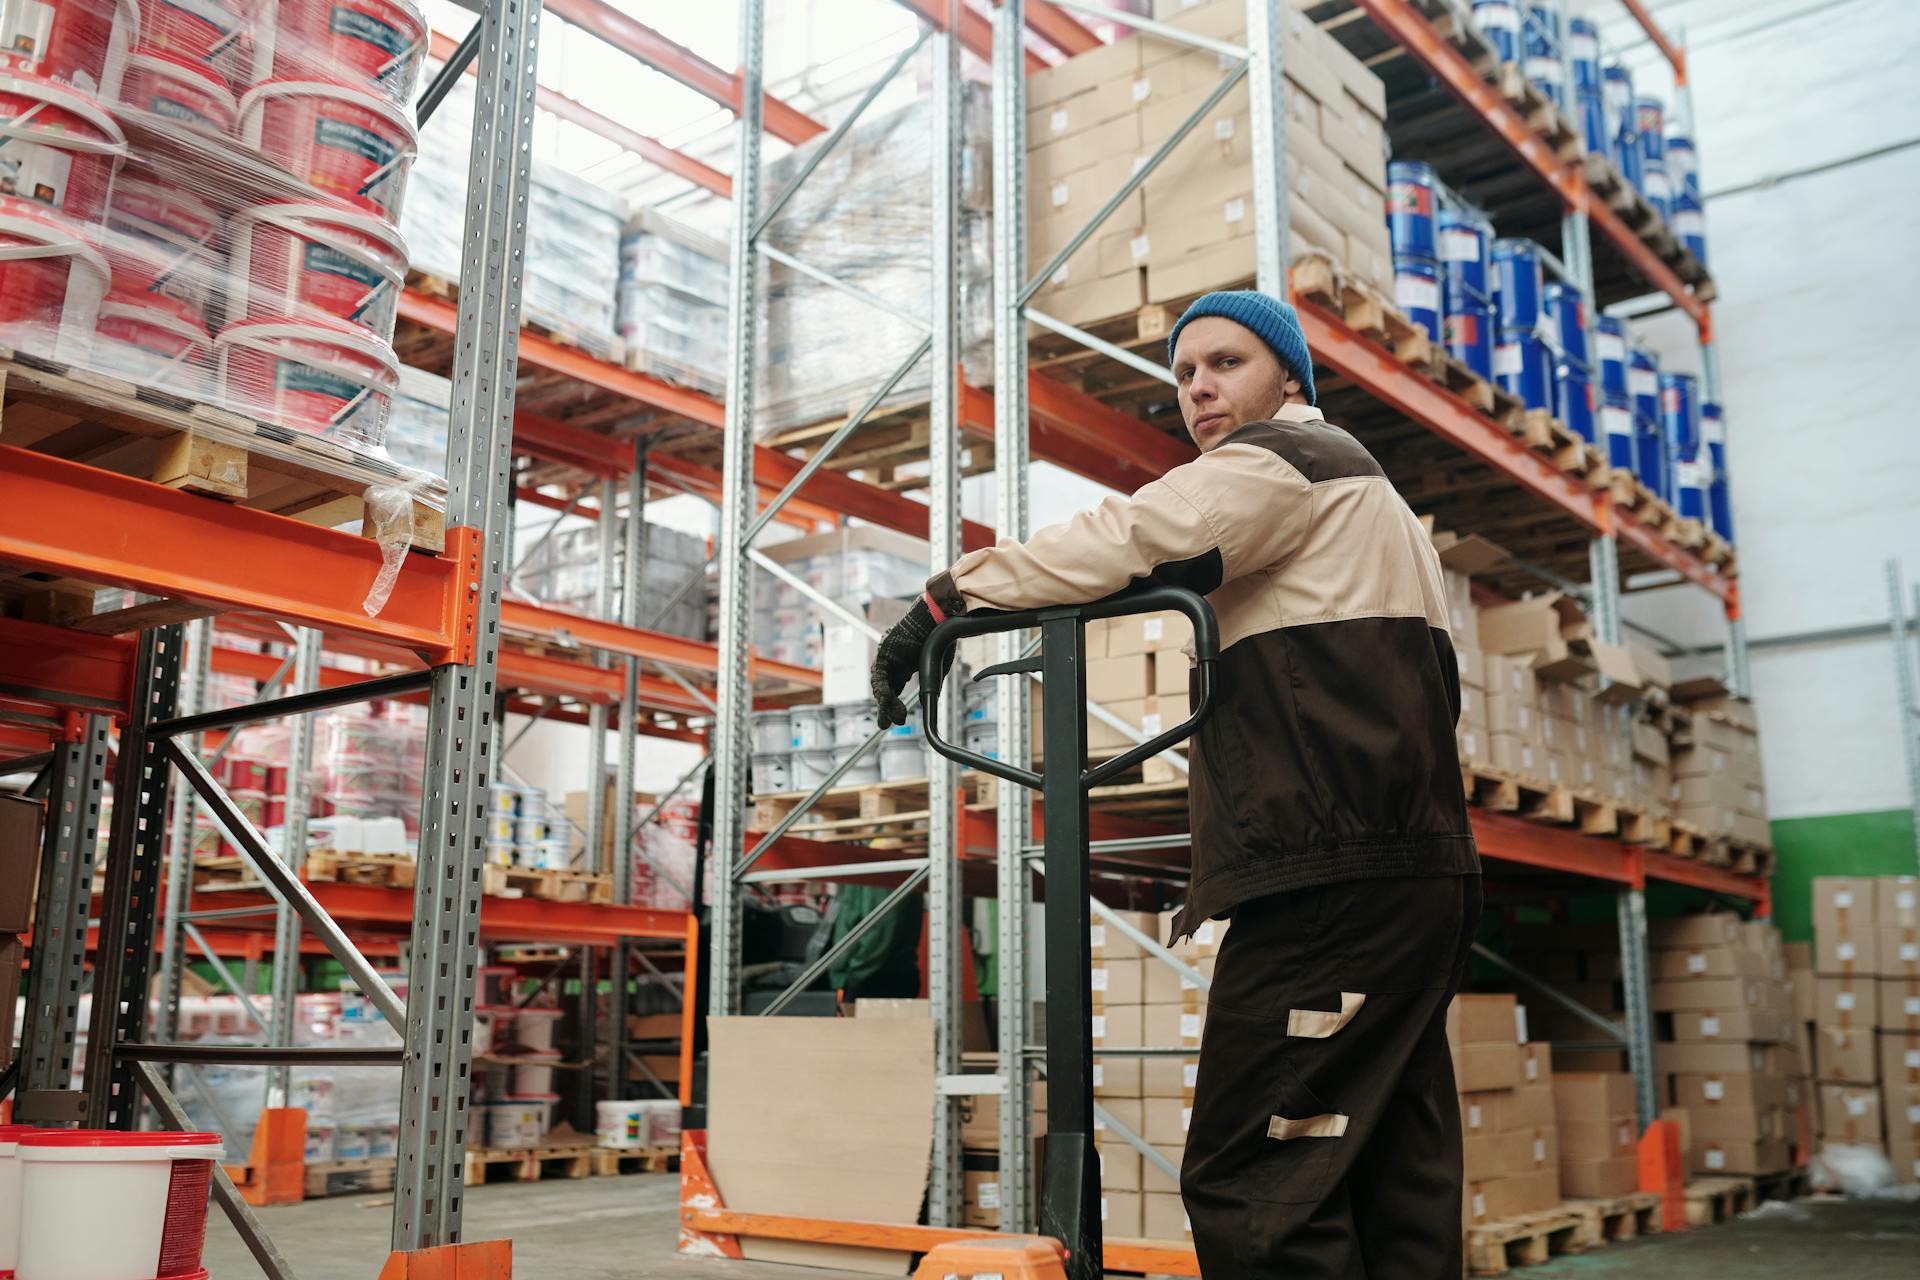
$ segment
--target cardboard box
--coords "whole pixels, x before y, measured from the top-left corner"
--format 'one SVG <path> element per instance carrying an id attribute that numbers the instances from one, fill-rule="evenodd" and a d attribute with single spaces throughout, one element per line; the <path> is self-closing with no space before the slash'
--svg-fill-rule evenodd
<path id="1" fill-rule="evenodd" d="M 1001 1095 L 993 1094 L 961 1095 L 955 1100 L 960 1115 L 962 1148 L 998 1149 Z M 1046 1097 L 1046 1081 L 1036 1081 L 1029 1087 L 1033 1113 L 1030 1119 L 1031 1132 L 1036 1137 L 1044 1136 L 1047 1130 Z"/>
<path id="2" fill-rule="evenodd" d="M 1155 1047 L 1190 1046 L 1197 1049 L 1202 1041 L 1206 1019 L 1205 1010 L 1193 1010 L 1166 1004 L 1145 1006 L 1141 1044 Z"/>
<path id="3" fill-rule="evenodd" d="M 41 831 L 45 807 L 43 803 L 13 794 L 0 794 L 0 934 L 26 934 L 31 931 L 33 906 L 37 888 L 37 870 L 41 844 Z"/>
<path id="4" fill-rule="evenodd" d="M 1579 1119 L 1569 1122 L 1563 1118 L 1557 1128 L 1563 1169 L 1567 1164 L 1609 1160 L 1634 1156 L 1637 1150 L 1637 1124 L 1630 1114 L 1602 1119 Z"/>
<path id="5" fill-rule="evenodd" d="M 1861 1029 L 1846 1029 L 1817 1024 L 1813 1032 L 1814 1072 L 1817 1079 L 1827 1082 L 1854 1084 L 1872 1084 L 1877 1080 L 1879 1065 L 1876 1055 L 1875 1033 Z"/>
<path id="6" fill-rule="evenodd" d="M 1103 1192 L 1100 1198 L 1102 1228 L 1105 1235 L 1120 1237 L 1139 1237 L 1142 1233 L 1142 1198 L 1140 1192 Z"/>
<path id="7" fill-rule="evenodd" d="M 1896 1087 L 1920 1087 L 1920 1033 L 1900 1032 L 1880 1033 L 1880 1078 L 1885 1085 Z"/>
<path id="8" fill-rule="evenodd" d="M 1528 1173 L 1498 1177 L 1476 1184 L 1467 1207 L 1477 1219 L 1496 1220 L 1534 1212 L 1542 1212 L 1555 1208 L 1560 1202 L 1560 1188 L 1557 1164 L 1554 1168 Z"/>
<path id="9" fill-rule="evenodd" d="M 1657 1011 L 1733 1011 L 1764 1008 L 1759 981 L 1747 978 L 1711 978 L 1681 981 L 1655 982 L 1651 984 L 1651 1007 Z"/>
<path id="10" fill-rule="evenodd" d="M 1532 1173 L 1550 1169 L 1558 1171 L 1559 1151 L 1555 1128 L 1547 1127 L 1496 1134 L 1493 1139 L 1497 1150 L 1498 1177 Z"/>
<path id="11" fill-rule="evenodd" d="M 1142 1102 L 1142 1127 L 1135 1132 L 1151 1145 L 1184 1147 L 1191 1116 L 1191 1106 L 1183 1100 L 1152 1098 Z"/>
<path id="12" fill-rule="evenodd" d="M 996 1157 L 965 1155 L 963 1159 L 963 1225 L 996 1228 L 1000 1225 L 999 1175 Z M 975 1160 L 993 1160 L 993 1168 L 972 1168 Z"/>
<path id="13" fill-rule="evenodd" d="M 1875 922 L 1881 926 L 1920 926 L 1920 876 L 1880 877 L 1875 882 Z"/>
<path id="14" fill-rule="evenodd" d="M 1557 1113 L 1551 1083 L 1525 1084 L 1486 1096 L 1491 1104 L 1492 1125 L 1494 1132 L 1507 1133 L 1553 1127 L 1556 1123 Z"/>
<path id="15" fill-rule="evenodd" d="M 1104 1102 L 1108 1098 L 1135 1099 L 1142 1097 L 1142 1063 L 1140 1058 L 1109 1057 L 1096 1059 L 1092 1066 L 1093 1094 Z"/>
<path id="16" fill-rule="evenodd" d="M 1681 1042 L 1775 1042 L 1786 1038 L 1784 1019 L 1771 1011 L 1760 1009 L 1727 1009 L 1723 1010 L 1683 1010 L 1672 1013 L 1670 1039 Z"/>
<path id="17" fill-rule="evenodd" d="M 1920 1032 L 1920 979 L 1894 979 L 1882 978 L 1877 984 L 1876 1025 L 1887 1030 Z"/>
<path id="18" fill-rule="evenodd" d="M 1606 1072 L 1562 1072 L 1554 1076 L 1551 1087 L 1556 1115 L 1564 1128 L 1569 1122 L 1603 1123 L 1616 1117 L 1633 1115 L 1636 1110 L 1635 1084 L 1630 1074 Z"/>
<path id="19" fill-rule="evenodd" d="M 1652 979 L 1657 982 L 1705 978 L 1770 978 L 1772 966 L 1768 957 L 1738 946 L 1714 945 L 1683 949 L 1654 950 L 1650 954 Z"/>
<path id="20" fill-rule="evenodd" d="M 1816 930 L 1815 947 L 1815 969 L 1818 974 L 1826 976 L 1874 976 L 1879 970 L 1878 950 L 1879 932 L 1873 926 L 1862 926 L 1851 932 L 1837 929 Z"/>
<path id="21" fill-rule="evenodd" d="M 1029 146 L 1028 182 L 1034 185 L 1046 185 L 1091 167 L 1114 156 L 1150 153 L 1153 148 L 1143 146 L 1140 113 L 1131 111 L 1101 123 L 1079 123 L 1091 116 L 1092 112 L 1075 112 L 1067 106 L 1069 132 L 1034 136 L 1039 145 Z M 1054 112 L 1042 112 L 1051 126 Z"/>
<path id="22" fill-rule="evenodd" d="M 1093 1003 L 1098 1006 L 1141 1005 L 1143 993 L 1143 960 L 1137 959 L 1104 959 L 1095 963 L 1090 969 L 1090 989 Z"/>
<path id="23" fill-rule="evenodd" d="M 1185 616 L 1177 612 L 1164 611 L 1159 613 L 1131 615 L 1106 621 L 1103 627 L 1105 656 L 1114 657 L 1137 653 L 1180 652 L 1192 637 L 1192 626 Z"/>
<path id="24" fill-rule="evenodd" d="M 1883 1140 L 1882 1104 L 1881 1093 L 1876 1089 L 1828 1084 L 1819 1087 L 1820 1121 L 1827 1143 L 1880 1145 Z"/>
<path id="25" fill-rule="evenodd" d="M 1674 1075 L 1671 1079 L 1673 1104 L 1686 1108 L 1698 1121 L 1715 1113 L 1738 1112 L 1748 1113 L 1785 1104 L 1784 1078 L 1763 1073 L 1729 1072 L 1700 1074 L 1686 1073 Z"/>
<path id="26" fill-rule="evenodd" d="M 1811 1020 L 1843 1030 L 1879 1026 L 1879 995 L 1881 980 L 1870 977 L 1821 977 L 1812 980 L 1813 991 Z"/>
<path id="27" fill-rule="evenodd" d="M 1143 1195 L 1143 1214 L 1142 1235 L 1149 1240 L 1191 1240 L 1191 1227 L 1180 1194 L 1150 1193 Z"/>
<path id="28" fill-rule="evenodd" d="M 1520 1072 L 1522 1085 L 1549 1084 L 1552 1076 L 1550 1046 L 1542 1043 L 1528 1043 L 1521 1046 Z"/>
<path id="29" fill-rule="evenodd" d="M 1170 1178 L 1155 1165 L 1142 1158 L 1142 1174 L 1143 1190 L 1148 1194 L 1179 1195 L 1180 1190 L 1177 1178 Z M 1152 1148 L 1178 1172 L 1184 1160 L 1185 1150 L 1183 1146 L 1157 1145 Z"/>
<path id="30" fill-rule="evenodd" d="M 1463 1133 L 1470 1135 L 1490 1135 L 1498 1132 L 1496 1122 L 1498 1113 L 1497 1100 L 1510 1094 L 1510 1088 L 1497 1091 L 1474 1093 L 1461 1092 L 1459 1099 L 1459 1104 Z"/>
<path id="31" fill-rule="evenodd" d="M 1489 732 L 1510 735 L 1531 741 L 1539 739 L 1541 726 L 1536 706 L 1519 695 L 1504 693 L 1491 693 L 1486 696 L 1484 716 Z"/>
<path id="32" fill-rule="evenodd" d="M 1548 679 L 1575 679 L 1594 670 L 1591 661 L 1574 653 L 1569 642 L 1587 637 L 1589 630 L 1583 613 L 1572 599 L 1554 590 L 1528 599 L 1480 610 L 1480 647 L 1489 654 L 1530 655 L 1536 677 Z"/>
<path id="33" fill-rule="evenodd" d="M 1513 1089 L 1521 1081 L 1521 1063 L 1520 1046 L 1515 1044 L 1469 1043 L 1454 1047 L 1453 1054 L 1456 1087 L 1465 1092 Z"/>
<path id="34" fill-rule="evenodd" d="M 1638 1155 L 1625 1155 L 1604 1159 L 1571 1159 L 1563 1151 L 1560 1172 L 1561 1191 L 1564 1196 L 1583 1198 L 1604 1198 L 1631 1194 L 1638 1190 Z"/>
<path id="35" fill-rule="evenodd" d="M 1545 758 L 1543 751 L 1537 751 L 1532 742 L 1509 734 L 1490 734 L 1488 760 L 1493 767 L 1526 775 L 1537 775 L 1544 772 Z"/>
<path id="36" fill-rule="evenodd" d="M 1117 80 L 1129 80 L 1142 66 L 1142 50 L 1147 42 L 1138 40 L 1120 40 L 1107 44 L 1101 44 L 1055 65 L 1032 73 L 1027 79 L 1026 92 L 1030 109 L 1068 100 Z"/>
<path id="37" fill-rule="evenodd" d="M 1191 1100 L 1196 1086 L 1199 1060 L 1197 1056 L 1188 1058 L 1152 1057 L 1141 1060 L 1141 1095 L 1145 1098 L 1175 1098 Z"/>
<path id="38" fill-rule="evenodd" d="M 1096 962 L 1105 959 L 1130 959 L 1141 958 L 1147 953 L 1117 928 L 1111 926 L 1103 919 L 1097 916 L 1092 920 L 1089 932 L 1091 952 Z M 1120 917 L 1128 924 L 1150 938 L 1158 940 L 1162 935 L 1159 914 L 1140 912 L 1119 912 Z"/>
<path id="39" fill-rule="evenodd" d="M 1095 1009 L 1090 1017 L 1092 1043 L 1096 1046 L 1122 1046 L 1137 1047 L 1146 1043 L 1144 1036 L 1144 1011 L 1140 1005 L 1113 1005 Z"/>
<path id="40" fill-rule="evenodd" d="M 1814 909 L 1814 927 L 1816 935 L 1823 929 L 1844 932 L 1876 924 L 1875 910 L 1879 889 L 1875 879 L 1860 877 L 1815 877 L 1812 882 Z"/>
<path id="41" fill-rule="evenodd" d="M 1876 970 L 1883 978 L 1920 978 L 1920 926 L 1882 924 L 1877 927 L 1876 946 Z"/>
<path id="42" fill-rule="evenodd" d="M 1695 1142 L 1692 1151 L 1691 1170 L 1696 1173 L 1712 1175 L 1727 1174 L 1756 1175 L 1783 1171 L 1791 1162 L 1791 1144 L 1784 1138 L 1745 1141 L 1702 1137 Z"/>
<path id="43" fill-rule="evenodd" d="M 1099 1184 L 1104 1192 L 1123 1191 L 1139 1192 L 1141 1188 L 1142 1170 L 1142 1156 L 1127 1143 L 1096 1145 L 1096 1156 L 1099 1174 Z"/>
<path id="44" fill-rule="evenodd" d="M 1524 1017 L 1515 995 L 1498 993 L 1463 993 L 1455 996 L 1448 1009 L 1446 1021 L 1446 1034 L 1450 1043 L 1486 1043 L 1517 1044 L 1525 1041 Z"/>
<path id="45" fill-rule="evenodd" d="M 1686 1073 L 1697 1074 L 1721 1074 L 1733 1072 L 1760 1073 L 1770 1069 L 1769 1046 L 1739 1041 L 1709 1043 L 1681 1042 L 1662 1042 L 1654 1045 L 1656 1070 L 1663 1075 Z"/>
<path id="46" fill-rule="evenodd" d="M 1101 1105 L 1118 1123 L 1137 1136 L 1144 1136 L 1145 1104 L 1140 1098 L 1103 1100 Z M 1093 1124 L 1096 1144 L 1106 1145 L 1125 1141 L 1108 1130 L 1105 1120 L 1096 1113 Z"/>
<path id="47" fill-rule="evenodd" d="M 1737 947 L 1740 943 L 1741 917 L 1732 913 L 1711 913 L 1650 921 L 1648 925 L 1649 947 L 1655 950 L 1704 948 L 1709 947 Z"/>

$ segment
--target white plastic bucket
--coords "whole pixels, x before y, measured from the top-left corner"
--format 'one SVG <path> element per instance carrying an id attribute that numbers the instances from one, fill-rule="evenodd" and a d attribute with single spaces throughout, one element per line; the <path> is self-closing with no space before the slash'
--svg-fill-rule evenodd
<path id="1" fill-rule="evenodd" d="M 521 1008 L 514 1012 L 514 1041 L 524 1048 L 531 1050 L 552 1050 L 556 1024 L 561 1016 L 560 1010 L 548 1008 Z"/>
<path id="2" fill-rule="evenodd" d="M 621 1149 L 639 1149 L 650 1145 L 650 1109 L 646 1100 L 611 1100 L 596 1102 L 596 1140 L 599 1146 Z"/>
<path id="3" fill-rule="evenodd" d="M 366 1160 L 371 1154 L 368 1126 L 360 1124 L 341 1124 L 336 1131 L 334 1141 L 334 1159 L 341 1162 Z"/>
<path id="4" fill-rule="evenodd" d="M 522 1062 L 515 1065 L 513 1072 L 513 1090 L 516 1095 L 544 1095 L 551 1092 L 555 1066 L 563 1056 L 559 1050 L 537 1050 L 529 1049 L 521 1056 L 540 1060 L 535 1062 Z"/>
<path id="5" fill-rule="evenodd" d="M 189 304 L 160 294 L 142 294 L 114 289 L 100 305 L 92 361 L 98 368 L 121 375 L 140 385 L 202 401 L 206 400 L 211 386 L 211 339 Z"/>
<path id="6" fill-rule="evenodd" d="M 17 1156 L 17 1139 L 35 1131 L 35 1127 L 28 1125 L 0 1125 L 0 1278 L 13 1275 L 18 1246 L 20 1183 L 20 1168 Z"/>
<path id="7" fill-rule="evenodd" d="M 78 361 L 90 350 L 100 304 L 108 287 L 108 262 L 75 226 L 51 211 L 24 200 L 0 196 L 0 343 L 39 354 Z"/>
<path id="8" fill-rule="evenodd" d="M 198 1268 L 204 1237 L 212 1166 L 225 1156 L 218 1134 L 84 1130 L 42 1130 L 19 1139 L 16 1158 L 20 1161 L 20 1235 L 15 1273 L 23 1280 L 153 1280 L 157 1276 L 181 1276 Z"/>
<path id="9" fill-rule="evenodd" d="M 792 727 L 790 714 L 782 710 L 768 710 L 754 713 L 752 720 L 753 751 L 760 754 L 776 754 L 788 752 L 792 746 Z"/>
<path id="10" fill-rule="evenodd" d="M 833 708 L 819 705 L 793 707 L 790 714 L 793 732 L 792 744 L 795 749 L 812 749 L 833 746 Z"/>
<path id="11" fill-rule="evenodd" d="M 129 151 L 123 131 L 99 103 L 73 89 L 38 76 L 0 73 L 0 193 L 27 199 L 61 211 L 81 223 L 96 222 L 106 210 L 112 179 Z"/>
<path id="12" fill-rule="evenodd" d="M 257 148 L 272 162 L 327 196 L 351 201 L 396 221 L 399 216 L 407 174 L 417 152 L 418 134 L 407 115 L 389 101 L 348 85 L 315 80 L 275 80 L 257 85 L 244 96 L 239 107 L 239 136 L 248 146 Z"/>
<path id="13" fill-rule="evenodd" d="M 882 777 L 880 760 L 876 752 L 868 752 L 857 760 L 841 775 L 838 785 L 848 786 L 865 785 L 879 782 Z M 836 767 L 850 756 L 855 748 L 851 747 L 840 747 L 832 753 L 833 762 Z"/>
<path id="14" fill-rule="evenodd" d="M 488 1146 L 505 1149 L 524 1149 L 541 1145 L 549 1130 L 552 1107 L 558 1100 L 558 1096 L 549 1094 L 540 1096 L 513 1096 L 486 1103 Z"/>
<path id="15" fill-rule="evenodd" d="M 304 322 L 246 321 L 224 327 L 215 342 L 220 390 L 228 405 L 240 412 L 300 430 L 377 448 L 383 441 L 387 415 L 399 382 L 399 362 L 390 346 L 371 332 L 343 321 L 313 319 Z"/>
<path id="16" fill-rule="evenodd" d="M 878 749 L 879 774 L 882 781 L 894 781 L 924 777 L 927 773 L 924 740 L 916 734 L 910 737 L 890 736 L 882 741 Z"/>
<path id="17" fill-rule="evenodd" d="M 334 1160 L 336 1130 L 333 1125 L 310 1117 L 305 1129 L 304 1158 L 307 1163 L 326 1163 Z"/>
<path id="18" fill-rule="evenodd" d="M 963 745 L 966 750 L 995 759 L 999 759 L 998 725 L 992 722 L 967 724 L 963 736 Z"/>
<path id="19" fill-rule="evenodd" d="M 790 749 L 774 753 L 757 753 L 752 758 L 752 775 L 753 793 L 762 795 L 782 793 L 791 789 L 791 761 L 792 753 Z"/>
<path id="20" fill-rule="evenodd" d="M 795 750 L 790 768 L 790 786 L 794 791 L 810 791 L 826 779 L 835 766 L 834 751 L 829 747 Z"/>
<path id="21" fill-rule="evenodd" d="M 227 286 L 229 319 L 305 319 L 318 313 L 361 324 L 385 338 L 393 332 L 399 294 L 404 287 L 408 258 L 404 241 L 392 223 L 352 207 L 312 202 L 279 202 L 251 207 L 236 214 L 231 229 Z"/>
<path id="22" fill-rule="evenodd" d="M 858 747 L 879 729 L 877 704 L 867 701 L 833 706 L 833 741 L 836 746 L 847 747 Z"/>

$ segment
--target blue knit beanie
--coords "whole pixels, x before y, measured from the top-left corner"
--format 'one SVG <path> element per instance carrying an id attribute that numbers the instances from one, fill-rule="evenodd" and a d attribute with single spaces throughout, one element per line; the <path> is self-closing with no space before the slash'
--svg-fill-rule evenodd
<path id="1" fill-rule="evenodd" d="M 1317 404 L 1312 372 L 1312 359 L 1294 307 L 1253 289 L 1210 292 L 1192 303 L 1173 328 L 1167 345 L 1169 364 L 1173 362 L 1175 348 L 1182 329 L 1191 321 L 1206 316 L 1216 316 L 1228 319 L 1250 330 L 1266 344 L 1300 383 L 1309 404 Z"/>

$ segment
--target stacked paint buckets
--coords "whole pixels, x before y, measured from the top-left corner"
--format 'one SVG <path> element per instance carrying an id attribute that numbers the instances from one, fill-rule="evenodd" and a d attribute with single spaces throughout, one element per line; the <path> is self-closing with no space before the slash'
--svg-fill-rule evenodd
<path id="1" fill-rule="evenodd" d="M 0 341 L 360 448 L 378 449 L 399 373 L 390 338 L 408 261 L 396 220 L 417 141 L 409 102 L 427 50 L 428 27 L 411 0 L 200 0 L 191 5 L 143 5 L 131 0 L 0 1 L 0 252 L 0 320 Z"/>
<path id="2" fill-rule="evenodd" d="M 1438 235 L 1439 184 L 1431 166 L 1417 161 L 1393 161 L 1388 166 L 1387 214 L 1394 267 L 1396 304 L 1411 322 L 1424 328 L 1430 339 L 1441 339 L 1443 307 Z"/>
<path id="3" fill-rule="evenodd" d="M 1388 221 L 1395 268 L 1395 295 L 1398 308 L 1480 377 L 1491 381 L 1494 377 L 1495 331 L 1492 321 L 1493 286 L 1489 256 L 1490 232 L 1486 223 L 1476 215 L 1446 205 L 1435 173 L 1425 162 L 1395 161 L 1389 165 Z"/>
<path id="4" fill-rule="evenodd" d="M 225 1154 L 217 1134 L 37 1128 L 24 1125 L 0 1125 L 0 1275 L 19 1280 L 207 1280 L 201 1261 L 213 1167 Z M 101 1209 L 111 1212 L 111 1229 L 102 1230 Z"/>

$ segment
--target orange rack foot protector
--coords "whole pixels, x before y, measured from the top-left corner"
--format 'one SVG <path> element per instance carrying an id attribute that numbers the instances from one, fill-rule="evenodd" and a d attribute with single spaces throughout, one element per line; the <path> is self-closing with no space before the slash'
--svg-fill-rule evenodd
<path id="1" fill-rule="evenodd" d="M 421 1250 L 392 1252 L 380 1273 L 379 1280 L 511 1280 L 512 1268 L 511 1240 L 502 1239 L 440 1246 Z"/>
<path id="2" fill-rule="evenodd" d="M 1064 1280 L 1064 1251 L 1059 1243 L 1048 1238 L 1031 1236 L 1002 1236 L 940 1245 L 926 1255 L 915 1273 L 916 1280 L 1035 1280 Z"/>

